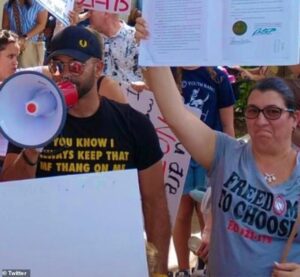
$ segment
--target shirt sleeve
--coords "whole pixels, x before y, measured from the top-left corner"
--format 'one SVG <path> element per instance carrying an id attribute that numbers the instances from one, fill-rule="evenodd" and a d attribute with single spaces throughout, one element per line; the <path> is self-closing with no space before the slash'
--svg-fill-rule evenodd
<path id="1" fill-rule="evenodd" d="M 43 6 L 42 6 L 36 1 L 33 2 L 36 12 L 38 13 L 44 10 L 45 10 Z"/>
<path id="2" fill-rule="evenodd" d="M 132 109 L 130 117 L 130 120 L 136 147 L 135 152 L 136 153 L 135 160 L 137 164 L 137 169 L 140 170 L 146 169 L 162 159 L 163 155 L 162 151 L 160 147 L 159 140 L 154 127 L 148 117 L 139 112 Z"/>

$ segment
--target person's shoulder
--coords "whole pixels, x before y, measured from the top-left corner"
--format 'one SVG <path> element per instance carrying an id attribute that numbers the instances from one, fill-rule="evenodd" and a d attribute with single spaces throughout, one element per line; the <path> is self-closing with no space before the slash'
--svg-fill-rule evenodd
<path id="1" fill-rule="evenodd" d="M 136 31 L 135 27 L 133 27 L 127 24 L 126 22 L 122 21 L 121 29 L 120 30 L 120 34 L 124 36 L 126 36 L 127 39 L 131 40 L 134 35 Z"/>
<path id="2" fill-rule="evenodd" d="M 105 96 L 101 95 L 101 105 L 108 105 L 116 107 L 119 107 L 123 109 L 127 109 L 130 108 L 129 104 L 127 103 L 121 103 L 114 100 L 110 99 Z"/>
<path id="3" fill-rule="evenodd" d="M 128 25 L 125 21 L 121 21 L 122 25 L 122 28 L 129 31 L 134 32 L 135 32 L 135 27 Z"/>
<path id="4" fill-rule="evenodd" d="M 225 145 L 230 146 L 236 149 L 241 149 L 249 147 L 250 143 L 250 138 L 248 135 L 240 138 L 236 138 L 232 137 L 227 134 L 223 132 L 217 131 L 216 131 L 217 141 L 222 141 Z"/>
<path id="5" fill-rule="evenodd" d="M 224 77 L 226 77 L 227 79 L 227 75 L 225 71 L 217 67 L 213 67 L 213 69 L 216 73 L 219 78 Z"/>
<path id="6" fill-rule="evenodd" d="M 120 116 L 131 122 L 144 122 L 146 125 L 151 120 L 144 114 L 130 106 L 130 104 L 126 103 L 121 103 L 108 98 L 104 96 L 101 96 L 101 105 L 104 110 L 109 110 L 114 113 L 114 115 L 118 114 Z"/>
<path id="7" fill-rule="evenodd" d="M 38 11 L 42 11 L 46 9 L 35 0 L 32 0 L 32 6 L 30 6 Z"/>
<path id="8" fill-rule="evenodd" d="M 121 103 L 116 101 L 112 99 L 110 99 L 105 96 L 101 96 L 101 104 L 102 108 L 110 107 L 112 109 L 119 110 L 121 112 L 125 113 L 132 112 L 132 110 L 135 110 L 127 103 Z"/>
<path id="9" fill-rule="evenodd" d="M 44 68 L 47 68 L 44 66 L 35 66 L 35 67 L 19 68 L 15 71 L 18 73 L 18 72 L 31 71 L 41 73 L 43 73 Z"/>

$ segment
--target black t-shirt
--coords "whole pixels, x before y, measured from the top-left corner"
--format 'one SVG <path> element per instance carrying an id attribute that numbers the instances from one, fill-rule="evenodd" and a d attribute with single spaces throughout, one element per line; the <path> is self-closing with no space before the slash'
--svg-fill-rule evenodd
<path id="1" fill-rule="evenodd" d="M 161 159 L 163 154 L 160 148 L 158 138 L 151 122 L 146 116 L 135 110 L 127 104 L 121 104 L 101 96 L 101 105 L 97 112 L 92 116 L 85 118 L 80 118 L 72 116 L 68 114 L 66 123 L 61 133 L 52 143 L 45 147 L 40 156 L 37 168 L 37 177 L 45 177 L 79 173 L 100 172 L 136 168 L 140 170 L 146 169 Z M 21 149 L 9 143 L 8 153 L 18 153 Z"/>

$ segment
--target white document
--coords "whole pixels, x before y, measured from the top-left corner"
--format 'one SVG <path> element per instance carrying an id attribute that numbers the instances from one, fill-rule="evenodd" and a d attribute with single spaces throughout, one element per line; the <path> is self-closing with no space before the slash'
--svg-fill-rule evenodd
<path id="1" fill-rule="evenodd" d="M 100 276 L 118 277 L 122 276 L 141 277 L 148 277 L 141 203 L 136 170 L 127 170 L 102 173 L 83 174 L 9 182 L 3 182 L 0 186 L 0 277 L 10 270 L 30 270 L 31 277 L 65 277 Z"/>
<path id="2" fill-rule="evenodd" d="M 229 65 L 284 65 L 295 64 L 299 63 L 300 13 L 300 0 L 216 0 L 212 1 L 202 0 L 145 0 L 143 4 L 143 16 L 147 22 L 150 34 L 149 39 L 141 42 L 139 62 L 141 66 L 206 66 Z"/>
<path id="3" fill-rule="evenodd" d="M 74 0 L 37 0 L 37 2 L 41 5 L 54 16 L 61 22 L 66 26 L 70 25 L 70 22 L 68 16 L 69 12 L 73 10 L 74 4 Z"/>

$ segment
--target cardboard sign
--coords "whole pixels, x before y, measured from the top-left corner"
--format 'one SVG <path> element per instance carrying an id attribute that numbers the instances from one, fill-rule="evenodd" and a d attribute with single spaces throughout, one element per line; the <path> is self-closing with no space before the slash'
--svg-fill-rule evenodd
<path id="1" fill-rule="evenodd" d="M 152 92 L 144 90 L 142 93 L 138 93 L 128 86 L 125 92 L 130 105 L 137 110 L 145 114 L 149 117 L 155 128 L 158 136 L 161 148 L 164 154 L 163 161 L 165 183 L 165 187 L 167 195 L 168 205 L 172 226 L 174 226 L 181 197 L 190 160 L 190 155 L 175 136 L 167 124 L 160 112 L 155 100 Z"/>
<path id="2" fill-rule="evenodd" d="M 131 1 L 129 0 L 77 0 L 77 4 L 82 4 L 85 9 L 97 10 L 102 11 L 113 13 L 122 14 L 129 14 L 131 7 Z"/>
<path id="3" fill-rule="evenodd" d="M 68 26 L 70 24 L 68 16 L 69 12 L 73 10 L 74 4 L 74 0 L 35 0 L 54 16 L 66 26 Z"/>
<path id="4" fill-rule="evenodd" d="M 140 194 L 136 169 L 101 173 L 83 174 L 9 182 L 3 182 L 0 186 L 0 219 L 1 223 L 0 236 L 0 276 L 62 277 L 69 276 L 75 277 L 90 276 L 108 276 L 112 277 L 129 276 L 135 277 L 148 276 Z"/>

